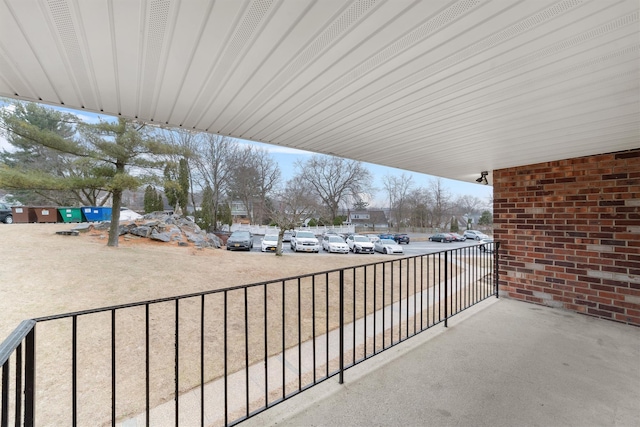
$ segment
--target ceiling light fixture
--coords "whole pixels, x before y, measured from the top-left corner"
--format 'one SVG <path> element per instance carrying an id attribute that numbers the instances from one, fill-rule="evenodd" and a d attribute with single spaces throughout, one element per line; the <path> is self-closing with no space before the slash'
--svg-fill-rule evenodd
<path id="1" fill-rule="evenodd" d="M 482 171 L 481 173 L 481 177 L 477 179 L 476 178 L 476 182 L 481 183 L 485 185 L 488 185 L 487 177 L 488 173 L 488 171 Z"/>

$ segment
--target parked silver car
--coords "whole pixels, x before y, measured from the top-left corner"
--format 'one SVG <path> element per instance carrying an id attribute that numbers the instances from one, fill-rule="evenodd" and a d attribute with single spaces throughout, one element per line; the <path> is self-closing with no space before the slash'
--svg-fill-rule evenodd
<path id="1" fill-rule="evenodd" d="M 463 235 L 466 239 L 480 240 L 484 239 L 489 238 L 489 236 L 479 231 L 475 230 L 466 230 Z"/>
<path id="2" fill-rule="evenodd" d="M 374 250 L 381 253 L 388 254 L 393 254 L 395 253 L 400 254 L 404 253 L 402 246 L 394 240 L 388 239 L 381 239 L 374 243 Z"/>
<path id="3" fill-rule="evenodd" d="M 243 250 L 250 251 L 253 247 L 253 235 L 248 231 L 234 231 L 230 236 L 227 241 L 226 246 L 227 250 Z"/>

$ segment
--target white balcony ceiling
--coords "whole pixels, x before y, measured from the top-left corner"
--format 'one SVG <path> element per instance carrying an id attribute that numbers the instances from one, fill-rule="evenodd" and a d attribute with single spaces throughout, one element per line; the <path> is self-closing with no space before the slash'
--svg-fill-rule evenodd
<path id="1" fill-rule="evenodd" d="M 460 180 L 473 181 L 481 171 L 640 147 L 639 0 L 459 0 L 111 0 L 0 0 L 0 96 L 10 97 L 214 133 L 350 158 Z"/>

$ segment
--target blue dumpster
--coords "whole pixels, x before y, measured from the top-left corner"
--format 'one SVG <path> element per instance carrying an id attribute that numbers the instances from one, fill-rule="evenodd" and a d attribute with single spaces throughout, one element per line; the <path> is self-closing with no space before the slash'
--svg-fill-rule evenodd
<path id="1" fill-rule="evenodd" d="M 82 207 L 82 212 L 84 216 L 88 222 L 93 222 L 110 221 L 111 217 L 112 209 L 111 207 L 103 207 L 87 206 Z"/>

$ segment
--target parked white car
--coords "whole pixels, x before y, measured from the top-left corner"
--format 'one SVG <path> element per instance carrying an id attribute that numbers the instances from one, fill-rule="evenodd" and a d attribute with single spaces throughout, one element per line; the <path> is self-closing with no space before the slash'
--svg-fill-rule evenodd
<path id="1" fill-rule="evenodd" d="M 480 240 L 489 238 L 489 236 L 479 231 L 475 230 L 466 230 L 463 235 L 466 239 Z"/>
<path id="2" fill-rule="evenodd" d="M 404 252 L 402 246 L 398 244 L 395 240 L 387 239 L 381 239 L 374 243 L 374 250 L 381 253 L 388 254 L 403 254 Z"/>
<path id="3" fill-rule="evenodd" d="M 354 234 L 347 237 L 346 243 L 347 243 L 351 251 L 355 253 L 367 253 L 374 254 L 374 244 L 370 242 L 370 240 L 366 236 Z"/>
<path id="4" fill-rule="evenodd" d="M 278 235 L 273 234 L 271 235 L 266 235 L 262 238 L 261 245 L 261 251 L 263 252 L 272 251 L 276 251 L 278 242 Z"/>
<path id="5" fill-rule="evenodd" d="M 318 253 L 320 249 L 320 244 L 314 233 L 310 231 L 294 230 L 292 233 L 290 244 L 291 249 L 295 252 L 313 252 Z"/>
<path id="6" fill-rule="evenodd" d="M 329 234 L 324 236 L 322 243 L 322 247 L 324 251 L 328 251 L 330 253 L 342 253 L 346 254 L 350 251 L 349 247 L 346 243 L 343 238 L 338 235 L 333 235 Z"/>

